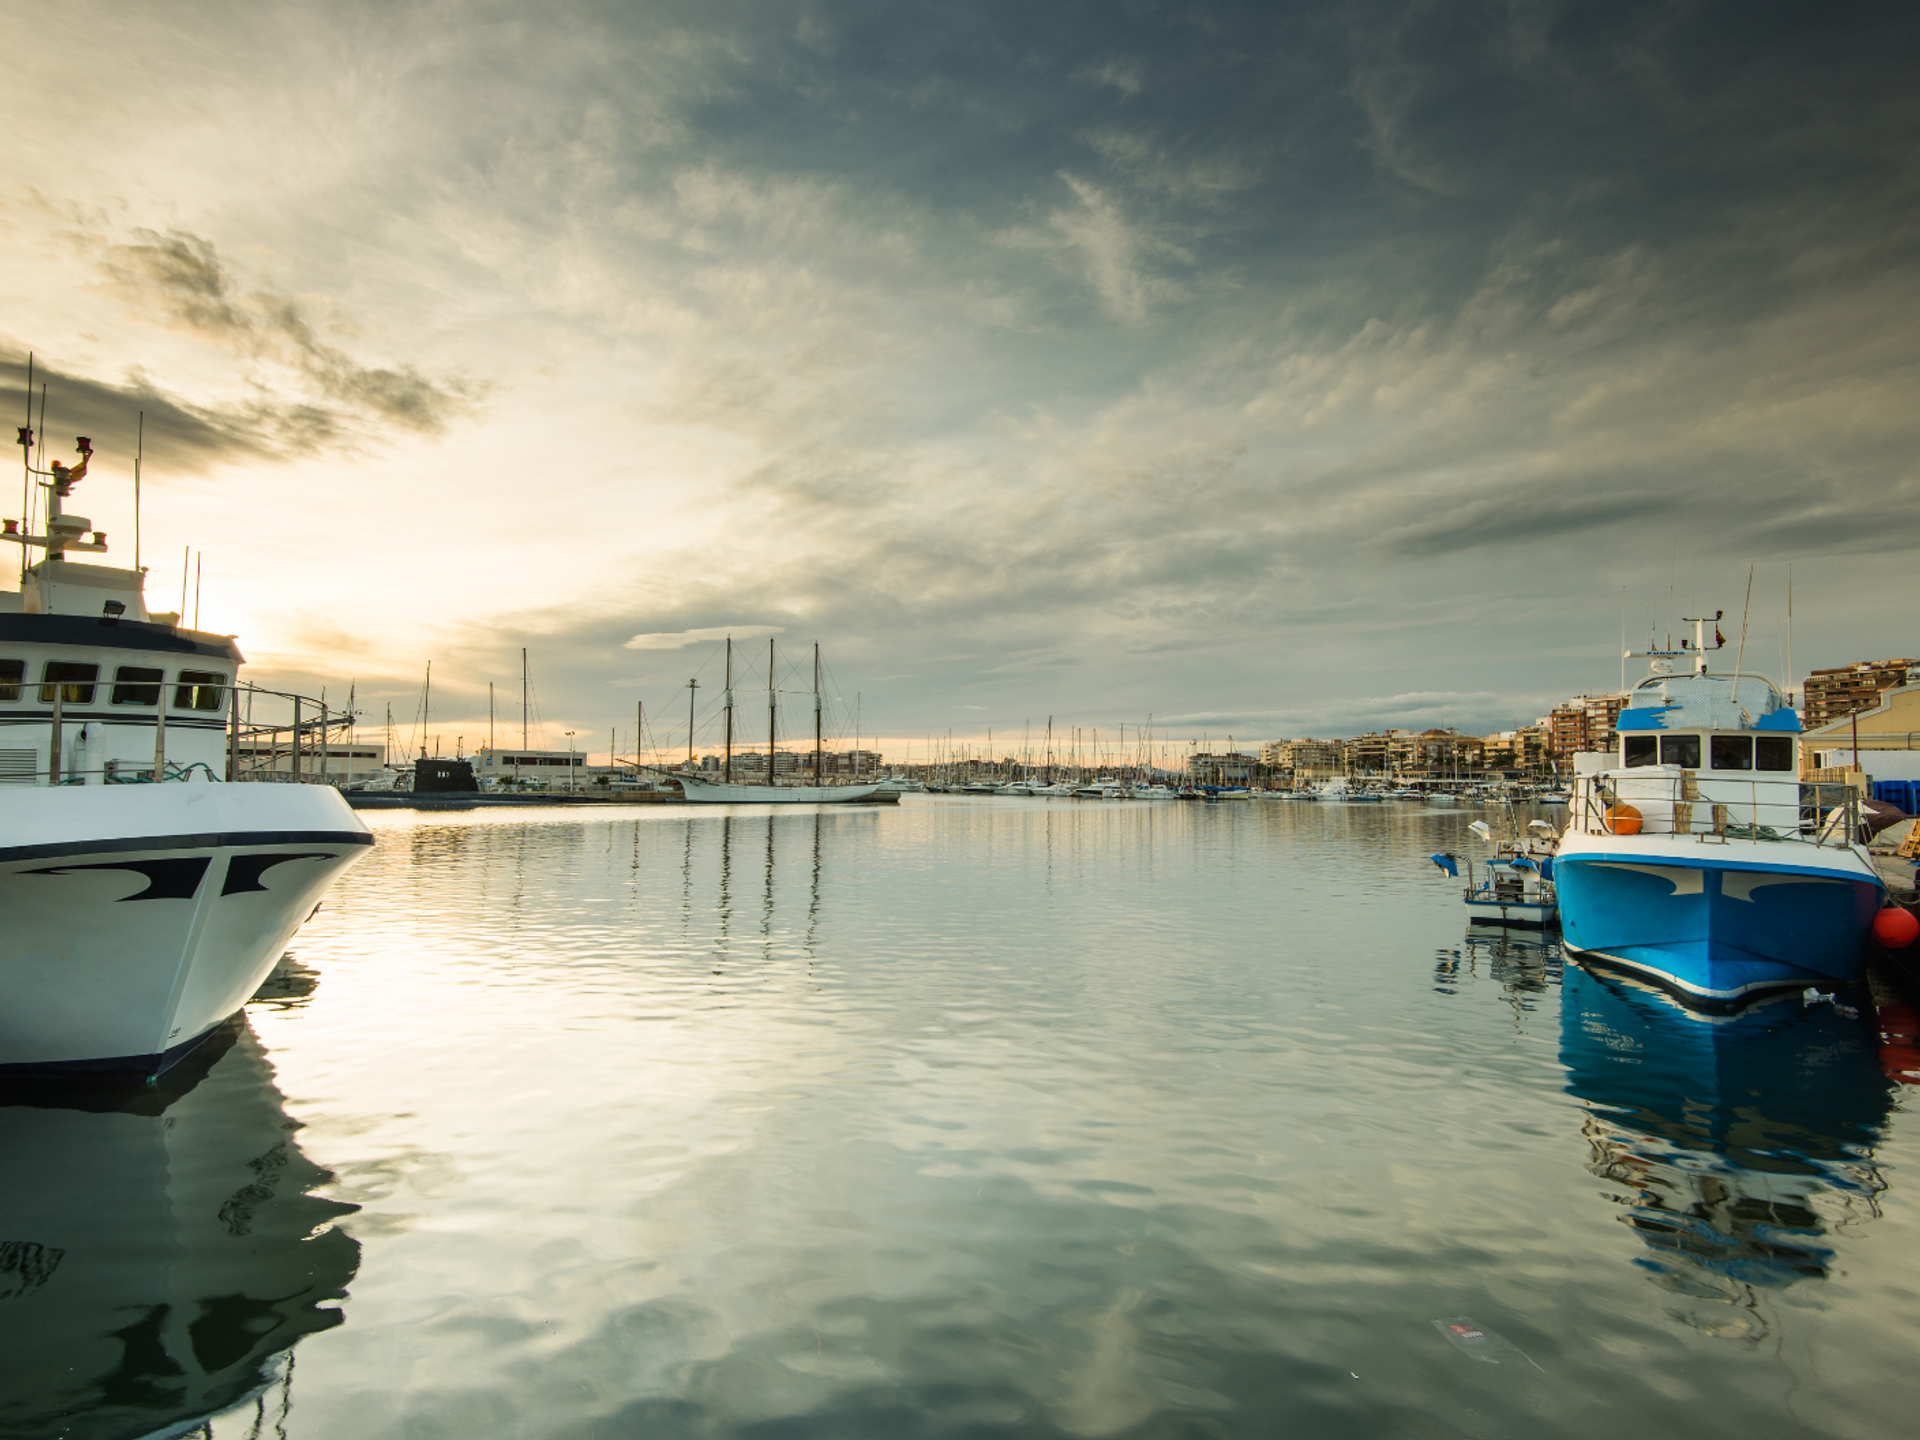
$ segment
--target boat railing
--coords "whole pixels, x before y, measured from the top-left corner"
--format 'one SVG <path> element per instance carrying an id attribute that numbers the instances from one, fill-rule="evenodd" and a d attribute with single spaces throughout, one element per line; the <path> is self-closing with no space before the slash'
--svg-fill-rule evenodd
<path id="1" fill-rule="evenodd" d="M 1714 773 L 1704 780 L 1696 774 L 1659 771 L 1609 771 L 1576 780 L 1568 828 L 1581 833 L 1689 837 L 1706 844 L 1735 840 L 1803 843 L 1844 848 L 1857 842 L 1861 824 L 1860 792 L 1851 786 L 1802 783 L 1792 776 L 1744 781 Z"/>

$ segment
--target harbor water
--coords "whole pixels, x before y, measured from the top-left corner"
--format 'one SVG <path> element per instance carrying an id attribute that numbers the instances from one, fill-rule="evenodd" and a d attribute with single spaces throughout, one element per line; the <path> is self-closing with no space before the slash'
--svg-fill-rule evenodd
<path id="1" fill-rule="evenodd" d="M 1401 805 L 1112 803 L 911 796 L 899 808 L 624 808 L 370 814 L 375 852 L 341 881 L 244 1019 L 150 1095 L 8 1095 L 1 1111 L 0 1436 L 314 1437 L 1385 1436 L 1885 1436 L 1907 1431 L 1920 1390 L 1920 1129 L 1870 1013 L 1778 1002 L 1729 1023 L 1687 1019 L 1655 995 L 1565 965 L 1551 937 L 1468 927 L 1458 885 L 1424 860 L 1435 849 L 1475 853 L 1470 810 Z"/>

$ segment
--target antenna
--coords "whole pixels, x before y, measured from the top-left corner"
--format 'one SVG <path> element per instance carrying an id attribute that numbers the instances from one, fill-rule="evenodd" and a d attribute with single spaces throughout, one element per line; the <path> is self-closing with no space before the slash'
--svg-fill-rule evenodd
<path id="1" fill-rule="evenodd" d="M 141 569 L 141 491 L 144 438 L 144 411 L 140 411 L 138 423 L 136 457 L 134 472 L 134 529 L 135 539 L 134 556 L 136 573 Z"/>
<path id="2" fill-rule="evenodd" d="M 30 350 L 27 370 L 25 419 L 27 424 L 19 429 L 18 442 L 23 450 L 23 496 L 21 525 L 26 532 L 31 533 L 31 494 L 32 452 L 34 441 L 32 393 L 33 375 L 35 356 Z M 23 544 L 21 548 L 20 586 L 23 591 L 28 568 L 27 559 L 30 548 Z"/>
<path id="3" fill-rule="evenodd" d="M 184 621 L 187 613 L 186 604 L 188 577 L 191 566 L 191 546 L 184 546 L 183 551 L 183 563 L 181 597 L 179 620 Z"/>
<path id="4" fill-rule="evenodd" d="M 1787 605 L 1787 675 L 1789 699 L 1791 703 L 1795 689 L 1795 673 L 1793 665 L 1793 582 L 1792 565 L 1790 561 L 1789 566 Z"/>
<path id="5" fill-rule="evenodd" d="M 200 603 L 203 553 L 195 557 L 194 576 L 194 620 L 193 629 L 197 631 L 200 626 Z"/>
<path id="6" fill-rule="evenodd" d="M 1745 603 L 1743 610 L 1740 644 L 1737 648 L 1735 674 L 1739 674 L 1741 670 L 1748 628 L 1748 614 L 1750 609 L 1751 593 L 1754 575 L 1754 562 L 1750 562 L 1750 570 Z"/>

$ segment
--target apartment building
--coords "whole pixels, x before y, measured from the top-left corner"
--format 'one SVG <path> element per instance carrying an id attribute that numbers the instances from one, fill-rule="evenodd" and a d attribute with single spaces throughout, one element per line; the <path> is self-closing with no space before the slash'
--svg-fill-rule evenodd
<path id="1" fill-rule="evenodd" d="M 1879 705 L 1883 691 L 1920 681 L 1920 659 L 1890 659 L 1874 662 L 1857 662 L 1844 666 L 1812 671 L 1805 681 L 1803 724 L 1811 731 Z"/>

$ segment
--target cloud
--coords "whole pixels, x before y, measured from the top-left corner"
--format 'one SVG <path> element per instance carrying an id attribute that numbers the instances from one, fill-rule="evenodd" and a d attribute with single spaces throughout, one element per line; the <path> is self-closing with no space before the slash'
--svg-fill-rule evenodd
<path id="1" fill-rule="evenodd" d="M 622 643 L 622 648 L 630 650 L 674 650 L 697 644 L 733 639 L 742 641 L 776 636 L 785 632 L 785 627 L 766 625 L 744 625 L 695 628 L 683 631 L 637 634 Z"/>
<path id="2" fill-rule="evenodd" d="M 201 471 L 214 463 L 270 457 L 286 449 L 308 448 L 315 432 L 329 433 L 325 418 L 289 408 L 264 405 L 200 406 L 164 392 L 136 370 L 118 383 L 73 373 L 36 357 L 33 372 L 34 389 L 47 385 L 50 409 L 44 440 L 54 455 L 64 449 L 63 429 L 68 416 L 86 415 L 85 425 L 102 457 L 130 458 L 134 452 L 142 413 L 147 462 L 159 470 Z M 12 345 L 0 345 L 0 385 L 4 385 L 7 414 L 21 414 L 20 397 L 27 384 L 27 353 Z"/>
<path id="3" fill-rule="evenodd" d="M 1092 288 L 1112 316 L 1129 324 L 1143 321 L 1155 305 L 1179 298 L 1187 293 L 1180 283 L 1153 270 L 1157 261 L 1189 262 L 1194 258 L 1188 251 L 1126 215 L 1120 202 L 1099 186 L 1063 171 L 1059 178 L 1071 192 L 1076 203 L 1049 211 L 1045 229 L 1017 228 L 1000 236 L 1003 244 L 1047 253 Z"/>
<path id="4" fill-rule="evenodd" d="M 242 290 L 210 241 L 184 231 L 159 232 L 137 227 L 129 241 L 100 244 L 97 251 L 101 270 L 129 305 L 222 346 L 243 359 L 281 367 L 334 407 L 377 422 L 428 435 L 440 435 L 449 423 L 472 412 L 482 388 L 456 376 L 430 377 L 412 366 L 367 366 L 323 339 L 306 306 L 293 298 L 264 289 Z M 312 406 L 283 407 L 289 415 L 308 414 L 304 427 L 307 448 L 316 448 L 338 435 L 339 417 Z"/>

